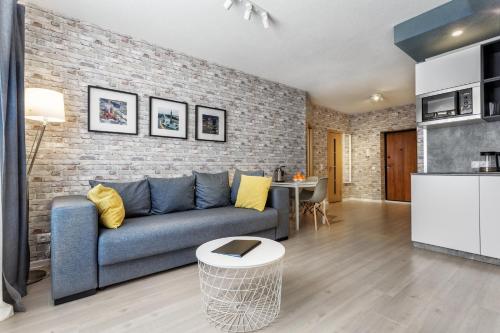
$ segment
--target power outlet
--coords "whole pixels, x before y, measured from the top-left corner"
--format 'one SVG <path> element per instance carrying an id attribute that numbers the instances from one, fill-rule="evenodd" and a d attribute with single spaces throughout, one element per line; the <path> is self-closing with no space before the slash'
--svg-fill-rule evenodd
<path id="1" fill-rule="evenodd" d="M 42 233 L 37 235 L 36 238 L 37 243 L 49 243 L 51 239 L 51 233 Z"/>
<path id="2" fill-rule="evenodd" d="M 487 165 L 486 161 L 471 161 L 471 169 L 472 167 L 473 171 L 477 171 L 482 167 L 486 167 Z"/>

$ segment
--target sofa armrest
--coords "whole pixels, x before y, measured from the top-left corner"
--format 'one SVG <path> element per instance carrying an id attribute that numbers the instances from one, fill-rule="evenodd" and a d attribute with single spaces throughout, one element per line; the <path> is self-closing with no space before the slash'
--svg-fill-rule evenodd
<path id="1" fill-rule="evenodd" d="M 83 196 L 65 196 L 55 198 L 52 203 L 51 214 L 51 272 L 52 296 L 54 303 L 59 304 L 94 293 L 98 285 L 97 272 L 98 213 L 95 205 Z"/>
<path id="2" fill-rule="evenodd" d="M 278 210 L 278 225 L 276 233 L 276 240 L 284 239 L 288 238 L 289 228 L 289 189 L 280 187 L 271 187 L 269 192 L 267 206 L 274 208 Z"/>

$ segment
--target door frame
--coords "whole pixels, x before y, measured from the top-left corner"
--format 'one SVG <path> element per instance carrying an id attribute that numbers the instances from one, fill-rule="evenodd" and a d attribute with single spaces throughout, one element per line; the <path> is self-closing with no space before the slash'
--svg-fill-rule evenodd
<path id="1" fill-rule="evenodd" d="M 417 168 L 418 166 L 418 132 L 416 127 L 412 128 L 410 128 L 399 130 L 389 131 L 385 131 L 383 132 L 384 140 L 384 154 L 383 165 L 384 171 L 383 176 L 384 174 L 384 200 L 387 201 L 401 202 L 405 202 L 407 201 L 395 200 L 388 200 L 387 197 L 387 135 L 389 134 L 396 133 L 400 133 L 414 131 L 416 132 L 417 136 L 416 144 L 417 144 L 416 154 Z"/>
<path id="2" fill-rule="evenodd" d="M 306 130 L 306 174 L 308 177 L 314 175 L 314 150 L 313 146 L 314 142 L 313 143 L 314 137 L 314 129 L 308 122 Z"/>
<path id="3" fill-rule="evenodd" d="M 330 179 L 329 160 L 330 148 L 329 150 L 331 144 L 329 140 L 330 133 L 331 134 L 341 135 L 341 146 L 342 147 L 341 156 L 342 159 L 340 167 L 341 169 L 340 175 L 341 179 L 340 186 L 340 197 L 341 197 L 340 201 L 344 200 L 343 199 L 344 186 L 343 171 L 343 152 L 344 146 L 343 137 L 342 137 L 344 133 L 340 131 L 328 129 L 327 132 L 327 172 L 328 182 L 327 195 L 328 201 L 329 203 L 333 203 L 334 198 L 330 198 L 330 184 L 331 186 Z"/>

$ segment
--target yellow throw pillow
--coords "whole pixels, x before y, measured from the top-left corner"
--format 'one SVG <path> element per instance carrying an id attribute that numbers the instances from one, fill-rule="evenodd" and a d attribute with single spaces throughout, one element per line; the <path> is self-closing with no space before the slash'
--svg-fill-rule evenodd
<path id="1" fill-rule="evenodd" d="M 237 196 L 235 207 L 255 209 L 262 212 L 265 208 L 266 203 L 269 189 L 271 185 L 272 178 L 268 177 L 250 176 L 242 175 L 240 185 Z"/>
<path id="2" fill-rule="evenodd" d="M 95 204 L 98 210 L 100 223 L 107 228 L 111 228 L 115 229 L 122 225 L 125 215 L 125 208 L 121 197 L 116 190 L 102 185 L 103 184 L 99 184 L 88 191 L 87 198 Z"/>

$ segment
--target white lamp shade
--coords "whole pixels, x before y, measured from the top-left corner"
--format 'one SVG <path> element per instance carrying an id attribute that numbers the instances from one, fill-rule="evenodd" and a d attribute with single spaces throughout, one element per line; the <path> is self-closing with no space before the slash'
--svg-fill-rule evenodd
<path id="1" fill-rule="evenodd" d="M 37 121 L 58 122 L 65 122 L 64 105 L 64 99 L 63 94 L 52 90 L 39 88 L 27 88 L 25 92 L 25 118 Z"/>

